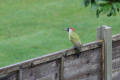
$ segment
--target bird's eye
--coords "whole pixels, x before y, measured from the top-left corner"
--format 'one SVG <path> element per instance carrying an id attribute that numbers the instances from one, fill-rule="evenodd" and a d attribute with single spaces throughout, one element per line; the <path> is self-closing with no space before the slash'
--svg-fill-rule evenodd
<path id="1" fill-rule="evenodd" d="M 69 28 L 67 28 L 67 31 L 69 31 Z"/>

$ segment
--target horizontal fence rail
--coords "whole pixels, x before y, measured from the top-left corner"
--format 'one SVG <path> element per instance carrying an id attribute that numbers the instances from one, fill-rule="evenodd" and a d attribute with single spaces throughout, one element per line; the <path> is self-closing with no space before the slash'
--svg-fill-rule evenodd
<path id="1" fill-rule="evenodd" d="M 73 48 L 68 49 L 61 51 L 53 53 L 51 53 L 47 55 L 35 58 L 19 63 L 8 66 L 1 68 L 0 69 L 0 80 L 101 80 L 101 73 L 102 69 L 101 66 L 101 62 L 102 42 L 100 41 L 93 41 L 95 42 L 86 43 L 88 44 L 83 44 L 79 57 L 77 57 L 76 52 Z M 119 77 L 120 73 L 120 34 L 116 35 L 115 34 L 112 38 L 112 48 L 113 52 L 112 53 L 112 80 L 119 80 L 120 76 Z"/>

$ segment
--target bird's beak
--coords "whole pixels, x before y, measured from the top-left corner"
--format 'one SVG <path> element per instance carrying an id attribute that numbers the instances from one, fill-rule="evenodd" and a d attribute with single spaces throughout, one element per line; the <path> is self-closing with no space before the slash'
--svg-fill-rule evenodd
<path id="1" fill-rule="evenodd" d="M 67 31 L 67 28 L 63 29 L 66 31 Z"/>

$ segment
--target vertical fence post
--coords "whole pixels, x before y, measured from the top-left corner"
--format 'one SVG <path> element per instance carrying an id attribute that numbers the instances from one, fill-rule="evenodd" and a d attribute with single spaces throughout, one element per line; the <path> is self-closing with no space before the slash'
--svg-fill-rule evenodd
<path id="1" fill-rule="evenodd" d="M 59 80 L 64 80 L 64 56 L 62 56 L 60 60 L 60 65 L 59 76 Z"/>
<path id="2" fill-rule="evenodd" d="M 103 40 L 104 41 L 103 44 L 103 49 L 105 50 L 102 50 L 104 54 L 103 57 L 104 57 L 103 61 L 104 59 L 104 70 L 103 68 L 104 71 L 103 80 L 112 80 L 112 28 L 104 25 L 104 26 L 101 27 L 97 29 L 97 40 Z"/>
<path id="3" fill-rule="evenodd" d="M 99 80 L 104 80 L 104 43 L 103 34 L 102 30 L 103 32 L 103 27 L 99 27 L 98 29 L 97 27 L 97 37 L 96 35 L 97 40 L 101 40 L 103 42 L 102 45 L 101 51 L 102 49 L 101 54 L 101 79 Z"/>
<path id="4" fill-rule="evenodd" d="M 18 73 L 18 80 L 22 80 L 22 74 L 23 76 L 22 72 L 23 74 L 22 70 L 23 72 L 21 65 Z"/>

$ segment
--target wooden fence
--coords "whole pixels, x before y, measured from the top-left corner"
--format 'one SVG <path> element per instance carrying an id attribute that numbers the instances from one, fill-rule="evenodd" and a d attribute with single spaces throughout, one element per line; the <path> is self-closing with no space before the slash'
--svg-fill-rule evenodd
<path id="1" fill-rule="evenodd" d="M 80 53 L 79 58 L 76 54 L 76 51 L 72 48 L 57 52 L 53 53 L 47 55 L 32 59 L 19 63 L 8 66 L 1 68 L 0 69 L 0 80 L 103 80 L 103 78 L 107 80 L 108 80 L 108 78 L 112 77 L 112 80 L 119 80 L 120 78 L 120 38 L 120 34 L 116 35 L 115 35 L 112 37 L 112 61 L 109 61 L 110 59 L 106 57 L 110 54 L 105 54 L 109 52 L 109 50 L 108 45 L 111 46 L 111 45 L 107 44 L 105 44 L 109 42 L 105 42 L 106 35 L 105 31 L 102 31 L 103 27 L 102 29 L 98 29 L 97 32 L 98 32 L 97 37 L 98 40 L 93 42 L 88 43 L 83 45 Z M 110 76 L 111 75 L 106 75 L 105 77 L 105 73 L 109 74 L 111 74 L 106 72 L 110 72 L 111 67 L 112 67 L 112 71 L 111 69 L 112 75 Z M 107 39 L 111 39 L 110 38 L 109 30 L 107 34 L 109 38 Z M 110 66 L 106 66 L 106 64 L 110 65 L 112 62 L 112 65 Z M 105 69 L 108 68 L 107 70 Z M 102 36 L 103 35 L 105 36 Z"/>

